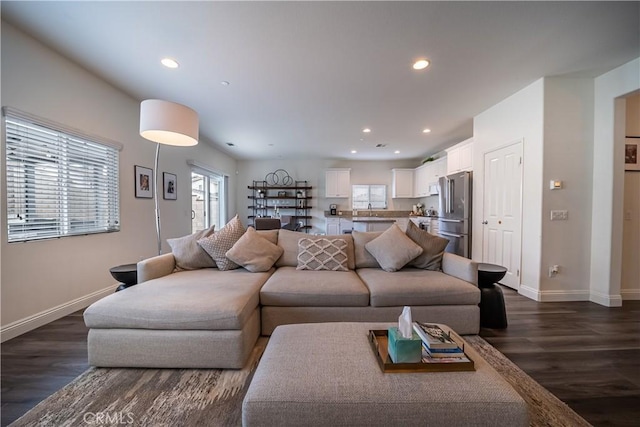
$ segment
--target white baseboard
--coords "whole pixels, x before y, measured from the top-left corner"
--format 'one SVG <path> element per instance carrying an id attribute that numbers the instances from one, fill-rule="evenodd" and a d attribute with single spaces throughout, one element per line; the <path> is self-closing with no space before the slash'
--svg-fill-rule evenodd
<path id="1" fill-rule="evenodd" d="M 640 289 L 630 289 L 628 290 L 621 290 L 621 297 L 623 301 L 626 300 L 640 300 Z"/>
<path id="2" fill-rule="evenodd" d="M 614 295 L 604 294 L 597 292 L 591 292 L 589 300 L 592 302 L 608 307 L 620 307 L 622 304 L 622 299 L 621 295 Z"/>
<path id="3" fill-rule="evenodd" d="M 519 294 L 531 299 L 535 301 L 540 301 L 540 293 L 538 290 L 528 287 L 524 285 L 520 285 L 518 292 Z"/>
<path id="4" fill-rule="evenodd" d="M 0 332 L 0 343 L 25 333 L 87 307 L 94 302 L 114 292 L 119 284 L 115 284 L 106 288 L 49 309 L 28 317 L 24 318 L 1 327 Z"/>

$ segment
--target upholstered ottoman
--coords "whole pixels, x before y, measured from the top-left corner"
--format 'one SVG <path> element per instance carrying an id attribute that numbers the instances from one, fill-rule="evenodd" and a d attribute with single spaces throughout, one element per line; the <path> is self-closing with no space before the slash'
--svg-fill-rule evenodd
<path id="1" fill-rule="evenodd" d="M 321 323 L 278 326 L 272 335 L 243 402 L 242 415 L 243 426 L 325 426 L 329 425 L 430 426 L 493 426 L 497 425 L 528 426 L 527 406 L 515 390 L 491 367 L 469 347 L 468 352 L 475 362 L 476 372 L 414 373 L 382 373 L 368 341 L 368 330 L 373 329 L 384 329 L 392 324 L 368 323 Z"/>

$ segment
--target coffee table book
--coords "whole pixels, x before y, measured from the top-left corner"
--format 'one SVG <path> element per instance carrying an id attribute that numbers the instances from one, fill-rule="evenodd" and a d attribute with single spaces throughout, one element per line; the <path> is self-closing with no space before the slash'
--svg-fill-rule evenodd
<path id="1" fill-rule="evenodd" d="M 388 343 L 388 330 L 369 330 L 369 341 L 380 367 L 383 372 L 388 373 L 405 373 L 428 372 L 445 372 L 468 371 L 475 371 L 474 361 L 465 353 L 466 358 L 459 358 L 455 360 L 439 358 L 423 358 L 423 361 L 415 363 L 393 363 L 388 353 L 387 347 Z"/>

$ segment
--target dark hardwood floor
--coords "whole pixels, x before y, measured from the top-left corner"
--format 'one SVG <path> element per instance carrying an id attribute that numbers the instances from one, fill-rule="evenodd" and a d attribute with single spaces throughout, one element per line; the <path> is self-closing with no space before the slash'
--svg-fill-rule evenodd
<path id="1" fill-rule="evenodd" d="M 504 288 L 509 325 L 507 329 L 482 329 L 480 335 L 514 362 L 532 377 L 595 426 L 638 426 L 640 418 L 640 301 L 626 301 L 621 308 L 609 308 L 586 302 L 558 303 L 538 303 L 521 296 L 508 288 Z M 78 312 L 1 344 L 1 378 L 2 426 L 7 425 L 88 368 L 86 352 L 86 339 L 87 331 L 82 319 L 82 312 Z"/>

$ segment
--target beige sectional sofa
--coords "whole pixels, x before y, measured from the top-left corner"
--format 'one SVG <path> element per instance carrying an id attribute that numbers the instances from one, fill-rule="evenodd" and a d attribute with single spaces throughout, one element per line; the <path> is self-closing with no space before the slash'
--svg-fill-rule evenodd
<path id="1" fill-rule="evenodd" d="M 447 324 L 460 334 L 476 334 L 479 330 L 479 313 L 480 291 L 477 286 L 477 263 L 446 252 L 441 259 L 442 272 L 409 267 L 393 272 L 384 271 L 364 246 L 383 233 L 357 233 L 334 236 L 314 236 L 286 230 L 259 232 L 283 250 L 273 267 L 265 271 L 251 272 L 244 268 L 222 271 L 217 268 L 177 271 L 175 256 L 171 253 L 151 258 L 138 263 L 138 285 L 110 295 L 88 307 L 84 313 L 85 323 L 90 329 L 88 337 L 89 363 L 94 366 L 119 367 L 210 368 L 242 368 L 260 334 L 269 336 L 278 325 L 297 323 L 336 322 L 383 322 L 396 321 L 404 306 L 410 306 L 415 320 Z M 301 239 L 346 242 L 343 252 L 346 256 L 345 271 L 318 271 L 297 269 Z"/>

